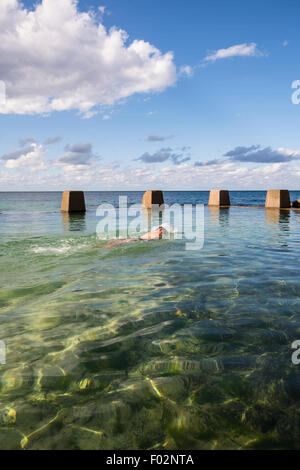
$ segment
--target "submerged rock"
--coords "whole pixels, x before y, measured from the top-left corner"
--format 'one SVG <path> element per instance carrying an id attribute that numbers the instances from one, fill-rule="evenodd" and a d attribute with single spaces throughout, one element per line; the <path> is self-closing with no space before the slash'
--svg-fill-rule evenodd
<path id="1" fill-rule="evenodd" d="M 6 407 L 5 409 L 0 410 L 0 424 L 5 425 L 11 425 L 16 423 L 17 415 L 16 410 L 13 408 Z"/>

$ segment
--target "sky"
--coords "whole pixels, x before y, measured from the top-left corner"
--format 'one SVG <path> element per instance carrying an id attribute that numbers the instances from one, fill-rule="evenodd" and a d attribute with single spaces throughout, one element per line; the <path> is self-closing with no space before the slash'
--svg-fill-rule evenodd
<path id="1" fill-rule="evenodd" d="M 60 190 L 194 190 L 227 189 L 231 190 L 276 189 L 300 190 L 300 107 L 299 24 L 300 4 L 298 0 L 244 0 L 185 0 L 22 0 L 0 0 L 0 191 Z"/>

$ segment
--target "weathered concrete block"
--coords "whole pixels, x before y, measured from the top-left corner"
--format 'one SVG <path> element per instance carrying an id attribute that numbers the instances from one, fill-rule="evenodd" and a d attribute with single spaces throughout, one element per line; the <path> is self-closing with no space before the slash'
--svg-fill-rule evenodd
<path id="1" fill-rule="evenodd" d="M 208 206 L 230 206 L 230 200 L 229 191 L 227 190 L 211 190 L 210 193 Z"/>
<path id="2" fill-rule="evenodd" d="M 151 209 L 152 205 L 157 205 L 159 206 L 164 204 L 164 200 L 163 193 L 162 191 L 153 191 L 149 190 L 144 193 L 143 198 L 142 205 L 146 207 L 147 209 Z"/>
<path id="3" fill-rule="evenodd" d="M 292 203 L 292 207 L 295 208 L 300 208 L 300 199 L 297 200 Z"/>
<path id="4" fill-rule="evenodd" d="M 266 201 L 265 206 L 267 208 L 289 208 L 291 207 L 289 191 L 287 190 L 269 190 L 267 193 Z"/>
<path id="5" fill-rule="evenodd" d="M 61 207 L 61 211 L 70 213 L 77 212 L 85 212 L 86 210 L 84 192 L 82 191 L 64 191 L 63 193 Z"/>

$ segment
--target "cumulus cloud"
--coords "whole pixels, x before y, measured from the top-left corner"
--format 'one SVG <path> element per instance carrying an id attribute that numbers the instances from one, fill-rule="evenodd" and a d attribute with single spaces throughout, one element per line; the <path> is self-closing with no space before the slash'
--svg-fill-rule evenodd
<path id="1" fill-rule="evenodd" d="M 18 150 L 12 152 L 8 154 L 4 154 L 1 158 L 6 161 L 11 160 L 16 160 L 20 158 L 21 156 L 26 155 L 32 151 L 33 146 L 31 144 L 31 146 L 24 148 L 24 147 Z"/>
<path id="2" fill-rule="evenodd" d="M 190 161 L 179 166 L 171 166 L 154 168 L 154 165 L 144 164 L 138 167 L 120 165 L 116 171 L 115 164 L 74 166 L 53 167 L 51 173 L 40 172 L 35 174 L 34 181 L 31 174 L 20 169 L 18 173 L 10 171 L 0 171 L 0 182 L 2 190 L 11 189 L 35 189 L 62 190 L 68 187 L 80 190 L 98 190 L 100 186 L 107 190 L 143 190 L 147 187 L 159 187 L 166 190 L 177 190 L 181 189 L 192 190 L 210 190 L 213 182 L 216 187 L 225 187 L 229 189 L 260 189 L 265 190 L 271 187 L 289 187 L 289 189 L 299 189 L 300 177 L 300 169 L 295 165 L 287 165 L 283 163 L 265 164 L 254 167 L 241 166 L 240 162 L 225 159 L 217 165 L 194 166 Z M 60 171 L 55 171 L 56 167 Z"/>
<path id="3" fill-rule="evenodd" d="M 71 146 L 67 145 L 65 148 L 65 153 L 59 157 L 56 161 L 57 165 L 58 164 L 77 166 L 83 166 L 90 165 L 92 160 L 98 157 L 93 153 L 92 144 L 90 143 L 77 143 Z"/>
<path id="4" fill-rule="evenodd" d="M 263 54 L 258 50 L 257 44 L 253 42 L 249 44 L 245 43 L 236 45 L 226 48 L 221 49 L 214 51 L 206 56 L 204 60 L 207 62 L 215 62 L 216 60 L 229 58 L 233 57 L 244 56 L 259 56 Z"/>
<path id="5" fill-rule="evenodd" d="M 300 180 L 300 169 L 298 163 L 300 156 L 300 150 L 295 150 L 288 148 L 281 148 L 274 150 L 254 145 L 247 147 L 236 147 L 228 153 L 226 158 L 204 161 L 190 161 L 190 147 L 175 149 L 169 147 L 163 148 L 152 154 L 144 154 L 138 160 L 141 164 L 125 165 L 115 160 L 107 164 L 96 155 L 90 142 L 83 143 L 79 142 L 72 145 L 66 145 L 63 154 L 56 158 L 46 160 L 45 156 L 48 150 L 35 142 L 1 156 L 0 177 L 0 183 L 2 190 L 61 190 L 70 187 L 81 190 L 96 190 L 100 187 L 109 190 L 142 190 L 146 187 L 159 187 L 163 189 L 178 190 L 205 190 L 210 189 L 213 181 L 215 186 L 231 189 L 267 189 L 271 187 L 288 187 L 293 190 L 299 188 Z M 265 161 L 260 160 L 260 164 L 252 165 L 246 164 L 241 156 L 255 154 L 260 151 L 265 151 L 264 155 L 274 156 L 274 152 L 286 158 L 281 161 L 273 161 L 269 158 Z"/>
<path id="6" fill-rule="evenodd" d="M 1 78 L 6 84 L 7 99 L 0 107 L 0 113 L 28 114 L 49 113 L 53 111 L 76 110 L 90 117 L 102 106 L 112 105 L 136 93 L 160 92 L 175 83 L 177 77 L 172 52 L 163 53 L 153 45 L 143 40 L 134 40 L 129 43 L 127 33 L 116 27 L 107 30 L 94 12 L 81 12 L 77 7 L 77 0 L 42 0 L 29 10 L 18 0 L 0 0 L 0 62 Z"/>
<path id="7" fill-rule="evenodd" d="M 57 136 L 53 137 L 49 137 L 49 138 L 45 140 L 44 145 L 50 145 L 61 142 L 62 141 L 62 137 L 60 136 Z"/>
<path id="8" fill-rule="evenodd" d="M 259 145 L 253 145 L 249 147 L 239 146 L 223 155 L 239 162 L 271 163 L 289 162 L 294 161 L 300 159 L 300 151 L 295 151 L 288 149 L 281 148 L 274 150 L 270 147 L 263 148 Z"/>
<path id="9" fill-rule="evenodd" d="M 152 163 L 160 163 L 168 161 L 170 161 L 175 165 L 180 165 L 185 162 L 189 161 L 191 159 L 190 156 L 186 155 L 182 153 L 178 153 L 174 152 L 172 148 L 163 148 L 158 151 L 152 154 L 151 154 L 147 152 L 145 153 L 137 159 L 136 159 L 148 164 Z"/>
<path id="10" fill-rule="evenodd" d="M 48 152 L 42 146 L 35 143 L 32 143 L 30 146 L 21 148 L 16 151 L 6 154 L 1 157 L 4 162 L 5 160 L 5 167 L 9 169 L 28 168 L 32 171 L 37 171 L 46 170 L 48 167 L 44 159 L 44 155 Z"/>
<path id="11" fill-rule="evenodd" d="M 282 154 L 291 156 L 295 157 L 296 161 L 300 155 L 300 150 L 294 150 L 286 148 L 280 147 L 279 149 L 278 147 L 278 152 L 282 153 Z"/>

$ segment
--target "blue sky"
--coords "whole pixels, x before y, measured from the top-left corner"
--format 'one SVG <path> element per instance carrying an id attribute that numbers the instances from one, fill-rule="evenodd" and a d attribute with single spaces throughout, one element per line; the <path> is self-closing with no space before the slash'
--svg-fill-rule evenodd
<path id="1" fill-rule="evenodd" d="M 82 0 L 77 3 L 71 0 L 23 1 L 23 6 L 16 0 L 0 0 L 0 79 L 6 84 L 6 102 L 0 105 L 0 190 L 53 190 L 76 189 L 90 190 L 147 189 L 237 189 L 300 188 L 299 144 L 300 106 L 292 103 L 292 82 L 300 78 L 298 59 L 300 4 L 296 1 L 241 1 L 115 0 Z"/>

